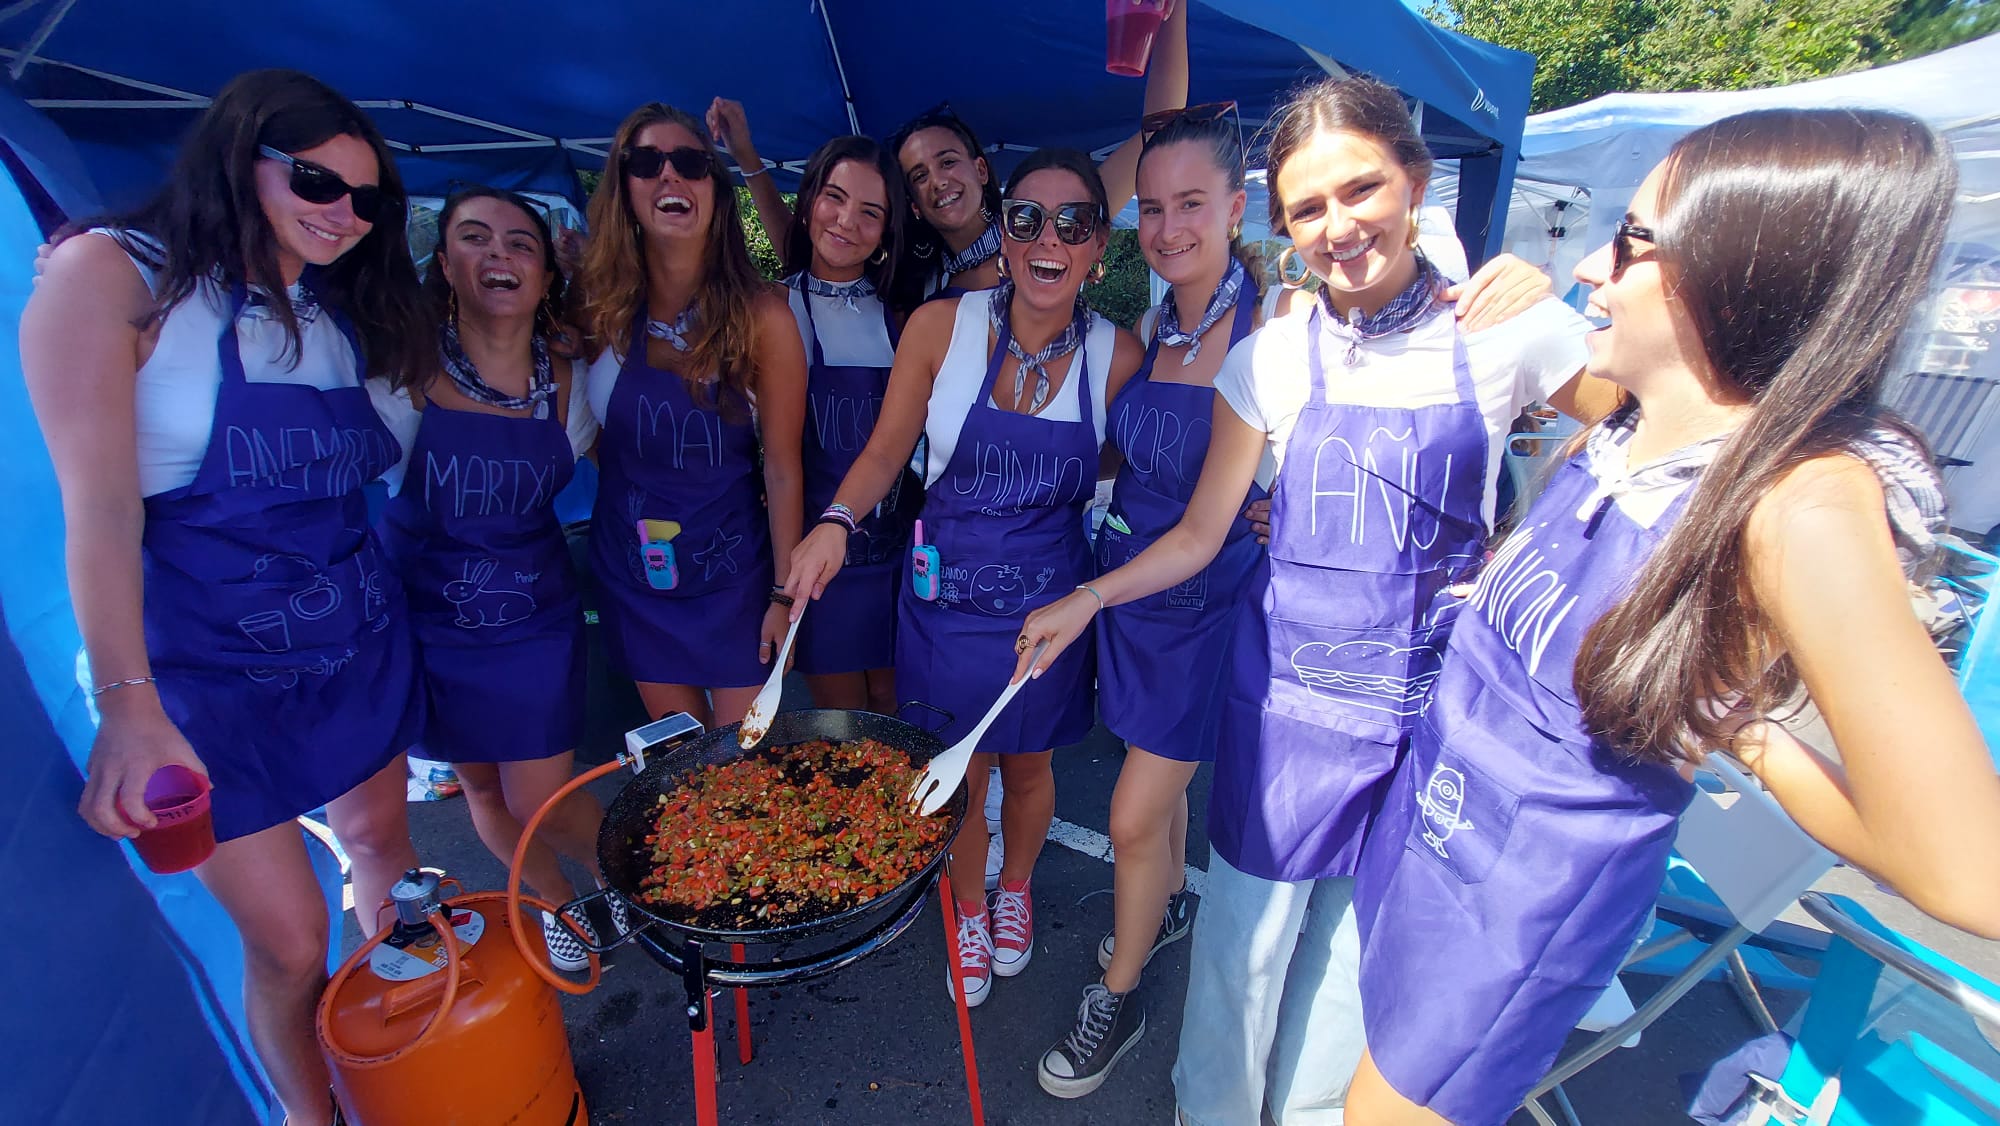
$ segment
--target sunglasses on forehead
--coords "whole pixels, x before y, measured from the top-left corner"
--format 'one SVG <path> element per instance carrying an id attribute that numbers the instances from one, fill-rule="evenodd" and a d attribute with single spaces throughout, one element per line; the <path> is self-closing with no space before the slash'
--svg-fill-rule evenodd
<path id="1" fill-rule="evenodd" d="M 1035 200 L 1003 199 L 1001 206 L 1001 227 L 1008 237 L 1019 242 L 1032 242 L 1039 238 L 1046 224 L 1053 220 L 1058 240 L 1067 245 L 1079 245 L 1091 240 L 1102 217 L 1095 203 L 1078 202 L 1062 204 L 1051 211 Z"/>
<path id="2" fill-rule="evenodd" d="M 1141 118 L 1140 129 L 1142 139 L 1147 140 L 1170 125 L 1182 121 L 1196 125 L 1209 123 L 1227 117 L 1235 120 L 1240 140 L 1241 128 L 1237 102 L 1231 100 L 1184 107 L 1175 107 L 1152 112 Z"/>
<path id="3" fill-rule="evenodd" d="M 1620 221 L 1615 229 L 1612 241 L 1612 278 L 1620 276 L 1629 265 L 1637 259 L 1637 253 L 1631 244 L 1635 241 L 1656 245 L 1657 239 L 1653 229 L 1634 223 L 1628 218 Z"/>
<path id="4" fill-rule="evenodd" d="M 339 174 L 319 165 L 304 161 L 271 146 L 259 144 L 259 153 L 262 157 L 287 164 L 290 168 L 289 189 L 295 196 L 309 203 L 321 205 L 331 204 L 344 196 L 350 197 L 350 205 L 355 218 L 372 225 L 391 214 L 402 202 L 377 185 L 350 186 Z"/>
<path id="5" fill-rule="evenodd" d="M 630 146 L 620 153 L 620 167 L 626 176 L 643 180 L 651 180 L 659 177 L 667 165 L 671 164 L 677 175 L 686 180 L 706 179 L 712 171 L 711 157 L 706 149 L 686 146 L 665 150 L 650 146 Z"/>

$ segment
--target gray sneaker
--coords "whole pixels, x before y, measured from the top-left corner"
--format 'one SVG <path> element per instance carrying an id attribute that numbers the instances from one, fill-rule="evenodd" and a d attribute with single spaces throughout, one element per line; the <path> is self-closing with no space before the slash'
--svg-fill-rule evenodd
<path id="1" fill-rule="evenodd" d="M 1119 1059 L 1139 1042 L 1145 1027 L 1145 1010 L 1134 993 L 1113 994 L 1100 982 L 1087 986 L 1077 1012 L 1076 1025 L 1064 1041 L 1045 1053 L 1038 1065 L 1038 1082 L 1045 1091 L 1059 1098 L 1080 1098 L 1101 1086 Z"/>
<path id="2" fill-rule="evenodd" d="M 1147 958 L 1147 962 L 1164 947 L 1187 936 L 1191 930 L 1195 896 L 1184 887 L 1170 897 L 1159 929 Z M 1098 959 L 1101 968 L 1109 970 L 1115 948 L 1115 931 L 1105 933 L 1099 944 Z"/>

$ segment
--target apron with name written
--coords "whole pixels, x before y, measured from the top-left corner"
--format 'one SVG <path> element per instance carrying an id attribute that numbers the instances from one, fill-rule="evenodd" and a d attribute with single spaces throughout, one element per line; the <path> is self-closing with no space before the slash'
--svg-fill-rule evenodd
<path id="1" fill-rule="evenodd" d="M 1174 588 L 1105 610 L 1098 618 L 1098 704 L 1104 724 L 1120 738 L 1151 753 L 1182 761 L 1207 761 L 1214 757 L 1228 650 L 1236 606 L 1264 552 L 1247 520 L 1237 519 L 1214 560 L 1198 574 Z M 1220 401 L 1212 387 L 1152 379 L 1160 346 L 1153 338 L 1140 371 L 1126 383 L 1110 407 L 1111 438 L 1122 454 L 1112 500 L 1095 544 L 1099 574 L 1131 561 L 1179 522 L 1186 510 L 1207 452 L 1213 415 Z M 1247 287 L 1235 306 L 1228 344 L 1233 346 L 1251 332 L 1256 304 Z M 1261 487 L 1253 486 L 1249 501 L 1268 495 Z"/>
<path id="2" fill-rule="evenodd" d="M 217 840 L 246 836 L 315 809 L 377 773 L 414 740 L 424 718 L 415 651 L 402 590 L 369 526 L 363 487 L 398 460 L 399 448 L 362 386 L 327 389 L 289 382 L 250 382 L 235 328 L 250 296 L 240 285 L 231 292 L 217 347 L 221 375 L 208 446 L 192 483 L 145 499 L 143 550 L 146 642 L 162 703 L 211 774 Z M 339 314 L 323 309 L 347 338 L 365 379 L 361 348 Z"/>
<path id="3" fill-rule="evenodd" d="M 1687 491 L 1652 528 L 1644 527 L 1599 493 L 1585 455 L 1570 459 L 1484 569 L 1456 624 L 1434 698 L 1419 723 L 1364 850 L 1355 905 L 1363 936 L 1361 983 L 1368 1044 L 1377 1067 L 1399 1092 L 1464 1126 L 1503 1123 L 1552 1064 L 1570 1032 L 1615 975 L 1659 890 L 1679 818 L 1693 790 L 1670 765 L 1635 762 L 1584 733 L 1572 672 L 1585 633 L 1624 593 L 1681 510 Z"/>
<path id="4" fill-rule="evenodd" d="M 1480 556 L 1488 437 L 1462 343 L 1453 331 L 1454 400 L 1406 408 L 1327 402 L 1324 352 L 1346 346 L 1331 335 L 1323 305 L 1315 303 L 1308 328 L 1309 395 L 1294 424 L 1272 493 L 1270 545 L 1261 564 L 1265 577 L 1239 605 L 1209 808 L 1211 844 L 1236 870 L 1271 881 L 1294 881 L 1351 875 L 1370 818 L 1415 717 L 1434 682 L 1455 601 L 1442 592 L 1472 568 Z M 1441 305 L 1432 318 L 1453 316 Z"/>
<path id="5" fill-rule="evenodd" d="M 927 602 L 914 596 L 906 575 L 901 591 L 896 670 L 898 695 L 938 707 L 954 717 L 938 734 L 948 745 L 969 732 L 1005 688 L 1017 661 L 1016 642 L 1028 613 L 1071 592 L 1094 573 L 1081 514 L 1093 491 L 1099 445 L 1086 341 L 1072 355 L 1063 392 L 1076 395 L 1080 421 L 1060 421 L 1001 409 L 993 403 L 993 389 L 1008 353 L 1005 338 L 997 341 L 945 472 L 927 491 L 924 516 L 926 536 L 938 549 L 942 569 L 939 599 Z M 980 752 L 1036 752 L 1080 741 L 1091 728 L 1092 639 L 1084 636 L 1039 677 L 1028 682 L 981 740 Z M 977 317 L 961 316 L 957 331 L 977 331 L 986 321 L 983 307 Z"/>
<path id="6" fill-rule="evenodd" d="M 798 671 L 810 675 L 854 672 L 893 666 L 897 595 L 910 542 L 913 511 L 908 511 L 901 478 L 874 510 L 859 514 L 858 528 L 850 535 L 843 568 L 801 621 L 796 646 Z M 839 486 L 872 435 L 890 374 L 890 368 L 828 364 L 813 322 L 810 295 L 801 293 L 807 335 L 811 343 L 808 373 L 808 408 L 802 456 L 806 513 L 814 518 L 833 502 Z M 885 307 L 882 312 L 893 344 L 898 335 Z"/>
<path id="7" fill-rule="evenodd" d="M 421 652 L 430 716 L 423 741 L 430 757 L 456 762 L 502 762 L 541 758 L 573 749 L 582 735 L 586 669 L 582 609 L 571 557 L 552 503 L 574 474 L 575 458 L 564 424 L 551 404 L 543 404 L 544 417 L 522 412 L 505 415 L 444 406 L 432 399 L 423 410 L 403 488 L 389 503 L 383 518 L 383 543 L 407 590 Z"/>
<path id="8" fill-rule="evenodd" d="M 639 682 L 741 688 L 764 683 L 770 670 L 759 661 L 760 629 L 768 605 L 774 567 L 758 469 L 758 435 L 747 403 L 731 403 L 728 410 L 695 401 L 679 373 L 652 367 L 646 359 L 647 337 L 643 308 L 628 338 L 630 343 L 607 406 L 599 449 L 600 483 L 592 519 L 591 558 L 597 575 L 605 642 L 613 666 Z M 680 577 L 674 589 L 655 589 L 648 581 L 637 528 L 641 519 L 678 522 L 681 530 L 671 542 Z"/>

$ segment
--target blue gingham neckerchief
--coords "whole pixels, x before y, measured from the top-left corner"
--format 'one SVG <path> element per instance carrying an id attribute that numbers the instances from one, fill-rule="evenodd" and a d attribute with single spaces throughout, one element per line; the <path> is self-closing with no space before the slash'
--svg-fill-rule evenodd
<path id="1" fill-rule="evenodd" d="M 691 301 L 672 322 L 649 318 L 645 324 L 648 336 L 665 341 L 683 354 L 692 350 L 692 345 L 687 338 L 698 318 L 697 306 Z"/>
<path id="2" fill-rule="evenodd" d="M 531 335 L 533 368 L 528 396 L 522 397 L 509 395 L 494 388 L 484 380 L 464 350 L 455 321 L 447 319 L 440 329 L 440 357 L 444 369 L 460 392 L 474 401 L 510 410 L 532 410 L 537 419 L 547 418 L 550 400 L 556 389 L 552 363 L 546 340 L 538 332 Z"/>
<path id="3" fill-rule="evenodd" d="M 287 294 L 294 316 L 301 328 L 311 323 L 319 314 L 321 307 L 316 295 L 308 285 L 302 281 L 287 287 Z M 255 310 L 257 315 L 275 319 L 275 306 L 270 294 L 259 288 L 251 287 L 245 306 L 246 311 Z"/>
<path id="4" fill-rule="evenodd" d="M 1345 318 L 1332 307 L 1329 290 L 1321 288 L 1321 300 L 1329 316 L 1324 319 L 1329 331 L 1347 343 L 1344 362 L 1349 367 L 1359 362 L 1359 347 L 1363 342 L 1407 331 L 1428 316 L 1447 284 L 1440 271 L 1420 252 L 1415 252 L 1418 273 L 1413 282 L 1372 316 L 1363 314 L 1358 306 L 1350 308 Z"/>
<path id="5" fill-rule="evenodd" d="M 839 301 L 850 311 L 859 312 L 858 300 L 876 295 L 877 290 L 875 284 L 865 277 L 846 283 L 829 282 L 815 277 L 809 273 L 803 272 L 796 276 L 798 286 L 807 295 L 827 298 Z"/>
<path id="6" fill-rule="evenodd" d="M 1033 354 L 1026 353 L 1010 329 L 1010 310 L 1014 287 L 1012 282 L 1003 280 L 991 293 L 988 318 L 995 336 L 1005 340 L 1008 352 L 1019 361 L 1014 377 L 1014 401 L 1018 410 L 1029 373 L 1035 376 L 1035 387 L 1028 414 L 1038 413 L 1049 399 L 1051 382 L 1045 365 L 1077 351 L 1092 314 L 1079 295 L 1072 320 L 1056 338 Z"/>
<path id="7" fill-rule="evenodd" d="M 1181 360 L 1181 367 L 1191 364 L 1199 353 L 1204 335 L 1235 305 L 1247 275 L 1241 263 L 1232 256 L 1228 268 L 1209 300 L 1200 322 L 1192 332 L 1183 332 L 1179 325 L 1177 303 L 1171 292 L 1161 305 L 1155 328 L 1155 339 L 1163 346 L 1188 346 Z"/>
<path id="8" fill-rule="evenodd" d="M 986 228 L 974 242 L 962 251 L 948 252 L 943 263 L 945 276 L 949 278 L 976 268 L 995 257 L 1000 252 L 1001 234 L 999 226 L 996 222 L 989 222 Z"/>

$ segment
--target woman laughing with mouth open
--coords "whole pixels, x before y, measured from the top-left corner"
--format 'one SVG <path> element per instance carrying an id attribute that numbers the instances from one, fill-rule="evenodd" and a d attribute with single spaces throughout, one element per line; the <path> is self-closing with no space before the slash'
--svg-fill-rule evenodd
<path id="1" fill-rule="evenodd" d="M 760 279 L 749 255 L 734 192 L 725 181 L 725 167 L 696 118 L 653 102 L 636 110 L 618 127 L 604 175 L 589 204 L 590 239 L 580 269 L 580 325 L 591 353 L 587 396 L 603 428 L 598 450 L 602 476 L 592 519 L 591 556 L 600 584 L 607 649 L 614 665 L 634 679 L 651 716 L 680 711 L 720 725 L 740 721 L 770 671 L 767 667 L 788 625 L 784 608 L 773 601 L 773 577 L 785 577 L 802 522 L 801 438 L 806 404 L 806 362 L 795 322 L 782 291 Z"/>
<path id="2" fill-rule="evenodd" d="M 949 744 L 966 733 L 1004 689 L 1026 613 L 1090 580 L 1092 565 L 1081 514 L 1092 490 L 1110 402 L 1142 361 L 1137 340 L 1088 311 L 1078 293 L 1104 252 L 1107 218 L 1103 185 L 1087 156 L 1070 150 L 1040 150 L 1023 161 L 1002 204 L 1004 282 L 994 290 L 930 303 L 916 310 L 904 334 L 874 434 L 837 491 L 835 502 L 853 513 L 873 508 L 899 478 L 918 435 L 927 429 L 925 526 L 928 575 L 913 566 L 900 598 L 895 670 L 900 693 L 938 705 L 955 717 L 939 735 Z M 994 973 L 1012 977 L 1026 968 L 1034 950 L 1029 879 L 1055 810 L 1051 749 L 1080 741 L 1092 725 L 1090 652 L 1084 647 L 1025 688 L 985 736 L 966 776 L 972 809 L 982 805 L 990 766 L 996 758 L 1009 795 L 1002 816 L 1007 855 L 990 913 L 985 899 L 985 842 L 953 849 L 948 872 L 957 905 L 961 970 L 968 1004 L 984 1002 Z M 786 593 L 799 601 L 821 597 L 844 565 L 850 533 L 840 521 L 822 521 L 800 545 Z"/>

